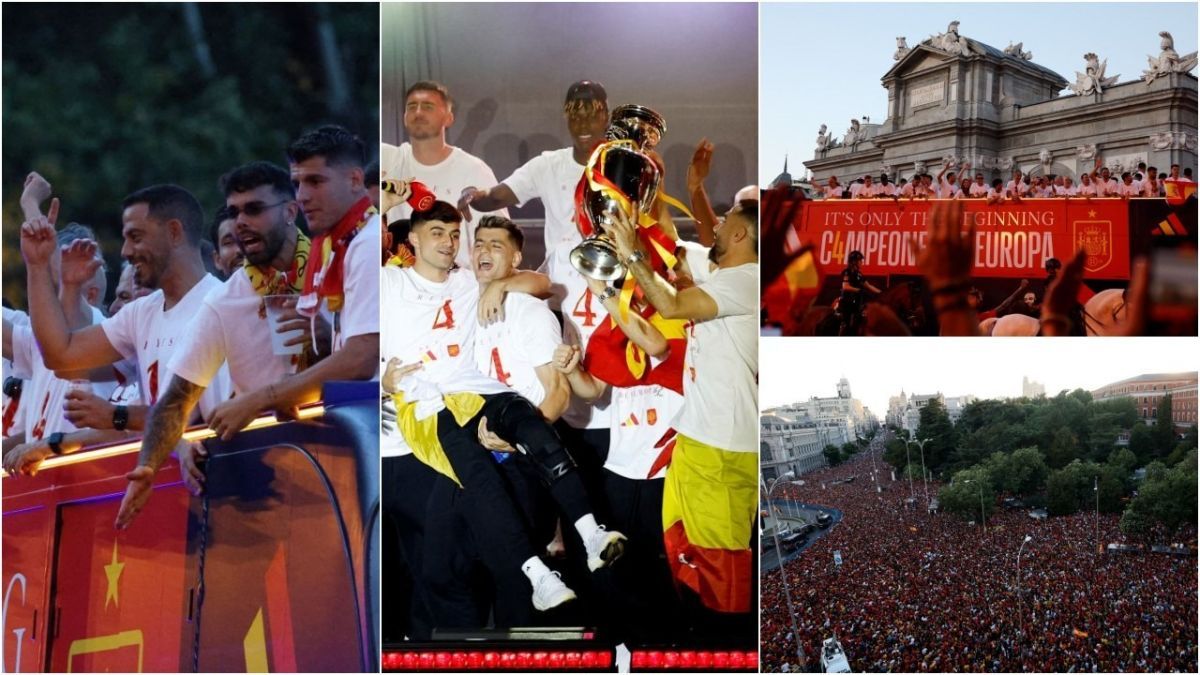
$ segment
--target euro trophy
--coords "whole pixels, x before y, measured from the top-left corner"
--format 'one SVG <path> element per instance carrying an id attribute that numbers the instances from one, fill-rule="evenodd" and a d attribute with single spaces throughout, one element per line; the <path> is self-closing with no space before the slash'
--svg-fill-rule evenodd
<path id="1" fill-rule="evenodd" d="M 584 277 L 609 282 L 625 277 L 626 271 L 607 232 L 620 210 L 635 223 L 641 213 L 649 213 L 657 197 L 661 178 L 661 171 L 647 153 L 659 143 L 666 130 L 664 118 L 653 110 L 639 105 L 625 105 L 614 110 L 606 134 L 606 141 L 595 150 L 585 174 L 581 200 L 577 204 L 592 227 L 592 232 L 570 252 L 570 262 Z M 596 168 L 600 176 L 591 175 Z"/>

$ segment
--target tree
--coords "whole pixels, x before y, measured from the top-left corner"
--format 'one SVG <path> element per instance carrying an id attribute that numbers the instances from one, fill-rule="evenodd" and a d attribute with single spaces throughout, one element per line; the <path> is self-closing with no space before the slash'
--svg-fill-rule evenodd
<path id="1" fill-rule="evenodd" d="M 1049 473 L 1049 469 L 1044 460 L 1041 452 L 1035 447 L 1027 447 L 1018 449 L 1008 456 L 1006 464 L 1006 479 L 1003 484 L 1003 489 L 1016 494 L 1027 495 L 1039 490 L 1044 484 Z"/>
<path id="2" fill-rule="evenodd" d="M 1050 514 L 1055 516 L 1072 514 L 1079 510 L 1076 481 L 1071 471 L 1067 467 L 1053 472 L 1048 476 L 1046 484 L 1046 497 L 1047 509 Z"/>
<path id="3" fill-rule="evenodd" d="M 841 449 L 841 455 L 844 460 L 848 459 L 859 451 L 859 446 L 852 442 L 846 442 Z"/>
<path id="4" fill-rule="evenodd" d="M 1154 471 L 1148 471 L 1146 479 L 1140 487 L 1138 496 L 1133 499 L 1121 521 L 1121 527 L 1124 532 L 1146 536 L 1153 526 L 1161 526 L 1169 533 L 1173 534 L 1183 527 L 1196 521 L 1197 511 L 1196 484 L 1197 480 L 1196 451 L 1192 450 L 1177 466 L 1168 469 L 1156 467 Z"/>
<path id="5" fill-rule="evenodd" d="M 1154 458 L 1156 442 L 1152 430 L 1145 424 L 1139 421 L 1133 427 L 1130 433 L 1129 449 L 1136 457 L 1139 464 L 1144 464 Z"/>
<path id="6" fill-rule="evenodd" d="M 1137 466 L 1137 458 L 1134 453 L 1127 448 L 1116 448 L 1109 456 L 1106 462 L 1106 467 L 1111 467 L 1116 474 L 1120 479 L 1127 492 L 1132 486 L 1132 475 L 1134 470 Z"/>
<path id="7" fill-rule="evenodd" d="M 837 445 L 829 444 L 822 450 L 827 463 L 830 466 L 835 466 L 841 463 L 843 459 Z"/>
<path id="8" fill-rule="evenodd" d="M 1153 440 L 1153 453 L 1156 458 L 1165 457 L 1171 453 L 1178 442 L 1174 433 L 1174 426 L 1172 418 L 1172 396 L 1166 393 L 1158 404 L 1156 422 L 1151 429 L 1151 436 Z"/>
<path id="9" fill-rule="evenodd" d="M 1049 467 L 1056 469 L 1061 469 L 1078 457 L 1078 445 L 1076 437 L 1068 427 L 1061 427 L 1055 432 L 1046 456 L 1046 461 Z"/>
<path id="10" fill-rule="evenodd" d="M 923 452 L 925 465 L 930 471 L 936 473 L 946 461 L 957 444 L 957 437 L 953 424 L 950 420 L 949 415 L 941 401 L 935 398 L 929 401 L 920 411 L 920 423 L 917 431 L 916 438 L 926 440 Z"/>
<path id="11" fill-rule="evenodd" d="M 886 443 L 883 457 L 886 462 L 898 470 L 902 470 L 905 466 L 907 462 L 907 457 L 905 443 L 901 439 L 893 438 Z"/>
<path id="12" fill-rule="evenodd" d="M 22 178 L 31 170 L 42 172 L 62 199 L 62 223 L 74 221 L 94 226 L 106 256 L 112 289 L 119 269 L 121 200 L 135 189 L 166 181 L 191 190 L 209 214 L 225 203 L 216 179 L 233 167 L 256 158 L 281 163 L 286 144 L 307 129 L 328 121 L 343 124 L 358 134 L 373 157 L 379 145 L 379 11 L 375 5 L 340 5 L 331 11 L 316 5 L 277 4 L 123 5 L 117 3 L 28 4 L 3 8 L 4 79 L 4 291 L 7 300 L 24 307 L 24 273 L 17 244 L 21 221 L 16 204 Z"/>
<path id="13" fill-rule="evenodd" d="M 939 506 L 944 510 L 970 520 L 980 520 L 981 508 L 984 514 L 990 515 L 994 509 L 995 493 L 992 488 L 987 469 L 982 466 L 956 473 L 949 484 L 943 487 L 938 494 Z"/>

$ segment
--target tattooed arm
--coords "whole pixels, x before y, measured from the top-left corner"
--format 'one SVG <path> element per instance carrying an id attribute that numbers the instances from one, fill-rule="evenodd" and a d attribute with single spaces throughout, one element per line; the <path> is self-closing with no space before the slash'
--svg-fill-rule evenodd
<path id="1" fill-rule="evenodd" d="M 154 475 L 179 442 L 192 412 L 205 388 L 195 384 L 175 375 L 163 395 L 152 409 L 139 455 L 137 468 L 125 475 L 130 484 L 122 501 L 115 525 L 119 529 L 126 529 L 145 506 L 151 494 Z"/>

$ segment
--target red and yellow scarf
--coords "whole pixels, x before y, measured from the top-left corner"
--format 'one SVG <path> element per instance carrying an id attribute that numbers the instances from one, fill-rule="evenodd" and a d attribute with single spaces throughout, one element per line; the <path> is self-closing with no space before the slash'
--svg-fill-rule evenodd
<path id="1" fill-rule="evenodd" d="M 297 230 L 297 243 L 291 266 L 286 272 L 268 265 L 260 266 L 253 265 L 247 260 L 242 264 L 253 289 L 261 296 L 291 294 L 299 293 L 303 287 L 303 281 L 310 253 L 311 241 L 304 233 Z"/>
<path id="2" fill-rule="evenodd" d="M 368 196 L 364 196 L 350 208 L 344 216 L 327 232 L 317 237 L 313 242 L 312 248 L 319 257 L 319 265 L 309 266 L 305 273 L 303 288 L 296 310 L 301 314 L 310 317 L 315 315 L 323 298 L 332 312 L 340 311 L 344 301 L 344 267 L 346 250 L 353 239 L 366 225 L 372 216 L 378 213 Z"/>

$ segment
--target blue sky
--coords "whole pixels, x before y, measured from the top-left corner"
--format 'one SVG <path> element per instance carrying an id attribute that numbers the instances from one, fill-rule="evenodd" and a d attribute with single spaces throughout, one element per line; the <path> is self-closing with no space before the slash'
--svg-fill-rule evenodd
<path id="1" fill-rule="evenodd" d="M 781 172 L 785 152 L 789 155 L 789 168 L 794 177 L 803 174 L 802 162 L 812 158 L 818 128 L 823 122 L 840 138 L 853 118 L 869 116 L 872 123 L 885 121 L 888 96 L 879 79 L 892 66 L 897 36 L 905 36 L 910 47 L 945 29 L 951 20 L 960 20 L 959 34 L 1002 49 L 1011 42 L 1023 42 L 1024 50 L 1033 52 L 1033 61 L 1055 71 L 1072 83 L 1084 63 L 1082 55 L 1090 50 L 1108 61 L 1106 76 L 1120 75 L 1120 83 L 1138 79 L 1147 66 L 1146 57 L 1159 54 L 1159 31 L 1170 30 L 1180 55 L 1197 50 L 1197 3 L 1024 2 L 994 3 L 956 1 L 951 3 L 768 3 L 761 6 L 760 119 L 759 177 L 764 185 Z"/>

